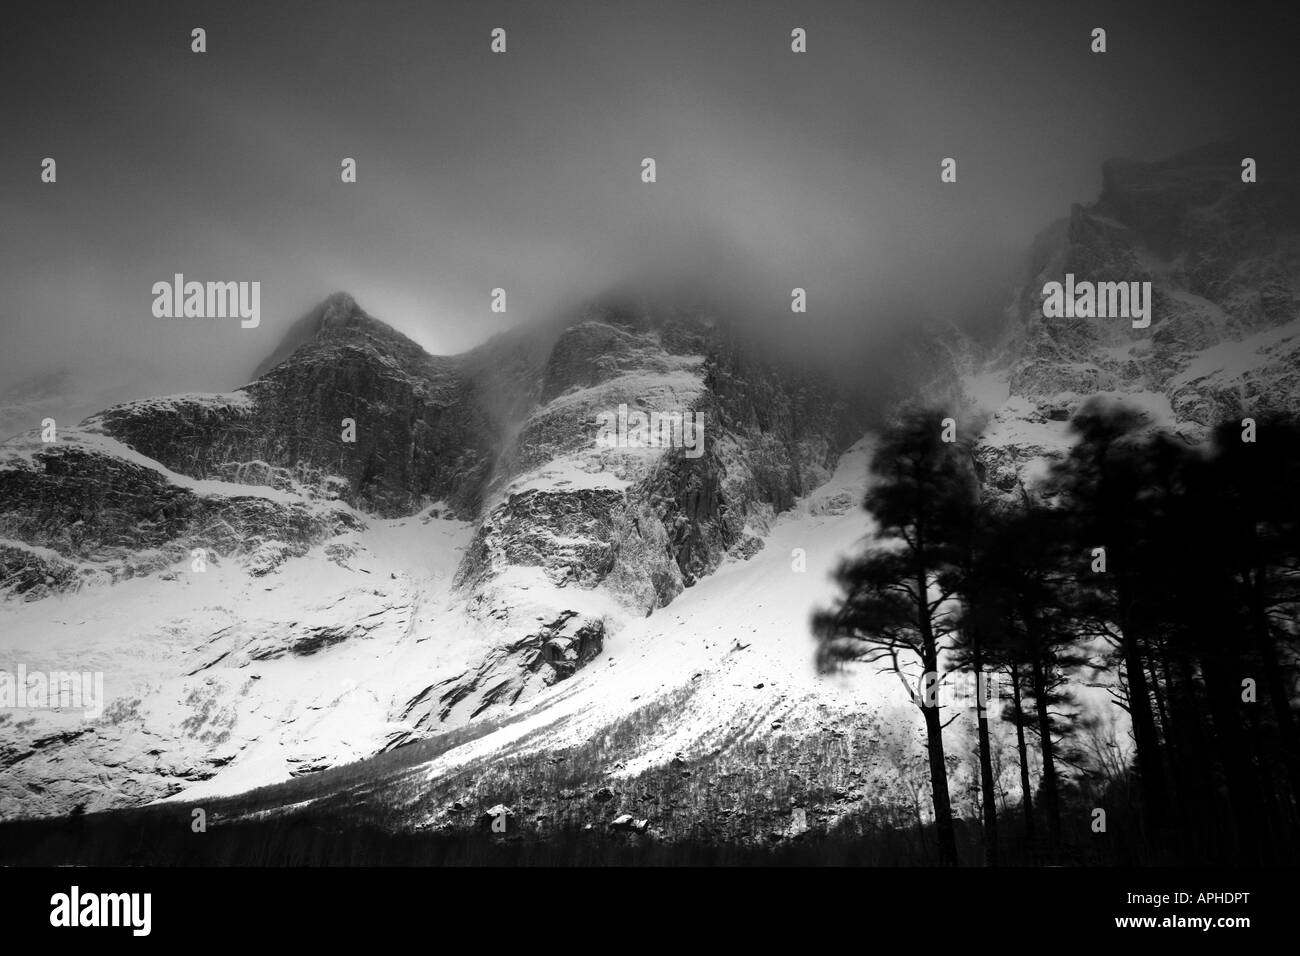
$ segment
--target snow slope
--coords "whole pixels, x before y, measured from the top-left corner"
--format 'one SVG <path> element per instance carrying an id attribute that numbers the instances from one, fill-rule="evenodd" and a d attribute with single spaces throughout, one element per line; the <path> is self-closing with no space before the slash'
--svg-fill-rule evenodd
<path id="1" fill-rule="evenodd" d="M 528 737 L 528 750 L 558 749 L 580 742 L 626 713 L 635 702 L 644 703 L 697 683 L 687 708 L 676 712 L 624 765 L 628 777 L 679 753 L 707 750 L 737 722 L 759 727 L 778 720 L 793 728 L 825 709 L 913 708 L 896 677 L 863 669 L 825 677 L 815 673 L 809 623 L 813 609 L 829 603 L 836 592 L 830 574 L 844 556 L 862 545 L 870 533 L 869 520 L 860 507 L 870 447 L 864 439 L 844 455 L 832 479 L 776 520 L 762 550 L 748 559 L 733 557 L 657 614 L 625 621 L 607 644 L 604 658 L 534 703 L 526 717 L 437 759 L 426 769 L 434 779 L 455 766 L 501 751 L 518 752 L 517 744 Z M 796 570 L 795 549 L 805 552 L 806 570 Z"/>
<path id="2" fill-rule="evenodd" d="M 126 771 L 127 783 L 105 779 L 98 805 L 116 805 L 122 788 L 142 799 L 231 794 L 369 755 L 420 732 L 420 700 L 430 687 L 454 678 L 494 651 L 498 638 L 452 587 L 453 575 L 473 532 L 472 524 L 439 517 L 437 505 L 411 518 L 379 520 L 283 564 L 271 574 L 253 578 L 232 561 L 196 573 L 183 561 L 166 574 L 87 588 L 39 601 L 0 603 L 0 668 L 102 671 L 109 705 L 104 720 L 89 725 L 78 712 L 15 711 L 4 731 L 11 754 L 55 733 L 81 735 L 56 751 L 33 753 L 18 763 L 0 788 L 0 809 L 20 813 L 29 780 L 76 793 L 99 763 Z M 845 454 L 831 480 L 777 519 L 761 550 L 748 559 L 733 557 L 666 608 L 642 618 L 599 590 L 567 592 L 567 603 L 582 597 L 610 625 L 603 653 L 593 664 L 522 703 L 524 717 L 445 758 L 464 761 L 548 727 L 532 746 L 563 746 L 624 714 L 633 701 L 648 701 L 695 681 L 694 703 L 639 752 L 627 772 L 708 743 L 711 733 L 754 715 L 789 720 L 824 706 L 908 705 L 896 678 L 868 673 L 822 677 L 814 673 L 808 617 L 833 596 L 832 569 L 870 531 L 860 505 L 869 448 L 864 440 Z M 544 613 L 554 606 L 553 587 L 539 570 L 516 567 L 497 585 L 509 586 L 513 618 L 528 616 L 530 588 Z M 463 708 L 428 730 L 448 730 L 470 719 Z M 805 570 L 796 570 L 795 549 L 804 551 Z"/>
<path id="3" fill-rule="evenodd" d="M 5 713 L 1 737 L 10 768 L 0 789 L 0 812 L 21 813 L 32 783 L 54 792 L 81 793 L 87 775 L 104 780 L 88 799 L 89 807 L 117 805 L 124 793 L 141 800 L 184 789 L 190 782 L 214 775 L 235 790 L 374 753 L 415 729 L 400 717 L 406 703 L 427 687 L 427 675 L 454 670 L 491 642 L 454 604 L 449 586 L 472 526 L 430 515 L 437 507 L 409 519 L 371 520 L 368 527 L 285 562 L 271 573 L 254 578 L 235 562 L 210 563 L 201 574 L 186 559 L 167 573 L 82 589 L 40 601 L 0 603 L 0 667 L 13 673 L 20 663 L 29 671 L 102 671 L 109 706 L 102 720 L 87 722 L 79 712 L 20 709 Z M 37 745 L 54 734 L 78 735 L 61 748 L 46 751 Z M 100 763 L 122 773 L 122 781 L 94 771 Z"/>

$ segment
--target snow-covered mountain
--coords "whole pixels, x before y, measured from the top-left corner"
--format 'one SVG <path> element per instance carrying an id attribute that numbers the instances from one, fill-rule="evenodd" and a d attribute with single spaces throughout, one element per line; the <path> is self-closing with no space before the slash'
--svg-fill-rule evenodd
<path id="1" fill-rule="evenodd" d="M 1024 283 L 1007 308 L 1001 339 L 990 351 L 962 354 L 962 399 L 992 416 L 982 442 L 992 485 L 1005 492 L 1031 482 L 1047 457 L 1068 443 L 1068 420 L 1086 398 L 1101 395 L 1139 407 L 1157 424 L 1197 443 L 1220 421 L 1300 412 L 1300 181 L 1293 151 L 1275 152 L 1258 182 L 1242 182 L 1242 159 L 1252 152 L 1249 146 L 1228 143 L 1204 148 L 1160 162 L 1110 161 L 1103 166 L 1103 189 L 1096 203 L 1073 206 L 1069 216 L 1045 229 L 1034 242 Z M 1067 274 L 1077 282 L 1151 282 L 1150 327 L 1138 329 L 1126 318 L 1044 318 L 1043 289 L 1048 282 L 1062 282 Z"/>
<path id="2" fill-rule="evenodd" d="M 114 406 L 49 440 L 36 428 L 0 449 L 0 575 L 6 592 L 4 661 L 11 672 L 102 671 L 108 700 L 103 717 L 89 722 L 75 709 L 21 709 L 4 713 L 0 809 L 11 816 L 133 804 L 204 786 L 230 792 L 356 759 L 526 703 L 598 660 L 613 660 L 623 628 L 661 610 L 689 586 L 733 558 L 743 560 L 760 550 L 776 516 L 826 481 L 854 436 L 850 404 L 827 387 L 762 358 L 707 314 L 608 302 L 591 306 L 572 322 L 503 335 L 467 355 L 436 358 L 361 310 L 347 295 L 334 295 L 298 325 L 255 381 L 229 394 L 175 396 Z M 611 447 L 599 430 L 620 407 L 636 412 L 704 416 L 703 447 Z"/>
<path id="3" fill-rule="evenodd" d="M 108 703 L 101 719 L 50 709 L 0 713 L 0 813 L 9 818 L 233 794 L 317 772 L 421 741 L 444 741 L 423 759 L 341 776 L 324 788 L 385 805 L 401 826 L 454 829 L 510 792 L 520 817 L 578 822 L 593 814 L 668 831 L 761 840 L 837 825 L 867 802 L 910 822 L 924 816 L 925 763 L 918 718 L 894 675 L 815 675 L 807 620 L 831 595 L 830 569 L 871 533 L 860 504 L 871 446 L 859 401 L 816 376 L 786 368 L 708 310 L 606 300 L 560 322 L 509 332 L 464 355 L 434 358 L 340 293 L 300 321 L 244 387 L 223 395 L 184 395 L 112 406 L 46 443 L 35 430 L 0 446 L 0 669 L 102 671 Z M 991 491 L 1014 494 L 1069 444 L 1068 418 L 1087 397 L 1103 393 L 1148 409 L 1154 421 L 1196 440 L 1219 418 L 1300 408 L 1300 189 L 1278 163 L 1257 184 L 1240 182 L 1240 151 L 1223 146 L 1152 164 L 1107 163 L 1101 198 L 1043 232 L 993 348 L 948 335 L 926 349 L 918 391 L 988 419 L 980 444 Z M 1155 300 L 1149 329 L 1114 319 L 1044 319 L 1041 289 L 1069 273 L 1082 281 L 1151 281 Z M 621 405 L 646 412 L 704 414 L 704 454 L 677 447 L 608 447 L 600 428 Z M 961 720 L 949 729 L 954 762 L 967 760 Z"/>

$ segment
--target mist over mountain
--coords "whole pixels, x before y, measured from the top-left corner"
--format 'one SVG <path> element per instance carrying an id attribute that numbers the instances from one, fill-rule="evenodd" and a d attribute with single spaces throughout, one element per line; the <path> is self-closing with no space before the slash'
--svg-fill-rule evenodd
<path id="1" fill-rule="evenodd" d="M 495 792 L 481 761 L 503 750 L 526 762 L 548 760 L 596 734 L 636 735 L 570 772 L 568 813 L 600 815 L 598 790 L 612 779 L 619 794 L 639 793 L 664 761 L 710 776 L 743 766 L 751 788 L 801 762 L 827 731 L 879 751 L 883 729 L 896 761 L 915 757 L 908 705 L 891 679 L 817 677 L 802 639 L 810 606 L 826 597 L 830 567 L 872 531 L 858 509 L 874 429 L 900 400 L 938 400 L 958 418 L 987 422 L 977 447 L 990 495 L 1018 495 L 1070 447 L 1069 419 L 1087 398 L 1108 394 L 1195 442 L 1224 417 L 1294 410 L 1300 214 L 1294 175 L 1244 185 L 1233 147 L 1220 145 L 1149 164 L 1107 163 L 1100 197 L 1040 232 L 1000 330 L 983 342 L 949 325 L 902 329 L 881 363 L 838 366 L 752 320 L 743 306 L 715 307 L 716 285 L 679 283 L 671 297 L 633 282 L 453 356 L 434 356 L 340 291 L 298 319 L 240 389 L 132 401 L 110 407 L 44 443 L 37 428 L 0 446 L 0 562 L 11 651 L 52 671 L 95 660 L 107 675 L 104 718 L 88 725 L 72 712 L 46 711 L 5 727 L 3 813 L 11 817 L 235 794 L 462 731 L 468 736 L 432 761 L 374 770 L 400 792 L 432 772 L 438 800 L 471 808 Z M 1155 316 L 1148 330 L 1124 321 L 1044 319 L 1041 288 L 1067 271 L 1088 278 L 1152 281 Z M 601 444 L 601 417 L 619 409 L 702 417 L 704 442 L 697 457 L 679 443 L 628 448 Z M 855 812 L 855 798 L 807 803 L 792 824 L 785 806 L 751 809 L 782 833 L 832 827 Z M 864 779 L 827 764 L 818 783 L 879 802 L 902 798 L 902 780 L 884 768 Z M 402 825 L 453 829 L 470 821 L 424 797 Z M 669 830 L 683 835 L 714 813 L 690 803 Z M 34 398 L 63 389 L 61 378 L 31 389 Z M 650 806 L 619 803 L 667 827 Z M 781 761 L 755 758 L 779 746 Z"/>
<path id="2" fill-rule="evenodd" d="M 81 2 L 17 18 L 1 40 L 0 78 L 15 91 L 5 153 L 0 316 L 0 383 L 79 364 L 82 354 L 128 367 L 139 396 L 175 390 L 217 391 L 237 387 L 327 291 L 342 289 L 433 354 L 461 353 L 505 329 L 558 314 L 625 282 L 673 296 L 678 284 L 703 283 L 711 297 L 772 332 L 830 357 L 880 352 L 878 332 L 922 322 L 994 323 L 1032 235 L 1073 202 L 1097 192 L 1105 158 L 1160 159 L 1220 136 L 1288 128 L 1294 112 L 1283 37 L 1268 17 L 1229 17 L 1211 4 L 1010 3 L 979 9 L 900 1 L 876 5 L 748 3 L 567 4 L 564 17 L 518 1 L 425 10 L 401 5 L 380 19 L 349 2 L 279 4 L 254 16 L 146 2 L 120 12 Z M 265 323 L 249 331 L 226 321 L 154 319 L 149 288 L 179 272 L 199 281 L 261 280 Z M 509 26 L 510 52 L 493 58 L 482 39 L 495 24 Z M 212 41 L 206 55 L 191 54 L 188 37 L 198 14 Z M 1103 58 L 1088 51 L 1088 32 L 1103 23 L 1113 42 Z M 48 155 L 61 165 L 56 189 L 39 181 L 38 165 Z M 807 55 L 788 52 L 793 19 L 811 37 Z M 642 184 L 639 164 L 648 155 L 658 161 L 658 182 Z M 792 288 L 808 290 L 807 314 L 788 313 Z M 939 182 L 942 158 L 958 160 L 958 182 Z M 358 160 L 357 183 L 339 182 L 342 158 Z M 508 291 L 508 312 L 490 311 L 492 289 Z"/>
<path id="3" fill-rule="evenodd" d="M 1300 846 L 1300 513 L 1288 491 L 1300 467 L 1300 93 L 1290 18 L 1205 1 L 893 0 L 593 0 L 359 4 L 342 0 L 210 5 L 144 0 L 125 8 L 78 0 L 18 6 L 0 35 L 5 145 L 0 164 L 0 864 L 651 862 L 1102 865 L 1279 861 Z M 987 670 L 1015 692 L 992 705 L 928 700 Z"/>

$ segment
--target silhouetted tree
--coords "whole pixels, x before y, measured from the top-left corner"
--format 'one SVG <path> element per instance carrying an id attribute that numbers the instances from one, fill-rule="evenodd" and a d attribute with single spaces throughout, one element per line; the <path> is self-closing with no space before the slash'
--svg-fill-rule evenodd
<path id="1" fill-rule="evenodd" d="M 1093 400 L 1072 419 L 1075 444 L 1041 484 L 1015 502 L 980 496 L 981 471 L 962 442 L 945 442 L 940 412 L 911 412 L 887 429 L 877 446 L 866 507 L 879 526 L 879 543 L 839 568 L 842 597 L 813 619 L 821 668 L 852 659 L 882 664 L 899 675 L 925 718 L 940 860 L 955 863 L 956 850 L 935 684 L 940 666 L 1006 673 L 1011 694 L 1003 713 L 1015 723 L 1024 832 L 1034 857 L 1039 823 L 1046 823 L 1046 857 L 1134 862 L 1173 861 L 1268 863 L 1292 859 L 1300 836 L 1300 728 L 1294 691 L 1300 638 L 1300 423 L 1278 417 L 1260 417 L 1245 441 L 1241 422 L 1224 423 L 1208 445 L 1191 443 L 1158 428 L 1133 409 Z M 977 709 L 976 722 L 986 864 L 997 864 L 1000 850 L 988 714 Z M 1121 830 L 1107 841 L 1067 845 L 1063 823 L 1100 803 L 1115 813 Z M 1109 673 L 1106 684 L 1128 720 L 1091 710 L 1074 697 L 1082 676 Z M 926 681 L 916 689 L 904 672 L 919 665 Z M 1035 743 L 1042 760 L 1035 789 L 1030 750 Z"/>
<path id="2" fill-rule="evenodd" d="M 998 550 L 999 516 L 982 502 L 971 511 L 970 521 L 961 531 L 959 563 L 945 582 L 961 596 L 961 615 L 954 635 L 952 661 L 957 670 L 969 670 L 975 682 L 975 709 L 986 866 L 998 866 L 1000 862 L 996 801 L 989 722 L 989 675 L 995 669 L 998 651 L 1005 643 L 1008 607 L 1003 593 L 996 585 L 991 555 Z"/>
<path id="3" fill-rule="evenodd" d="M 944 414 L 937 411 L 908 411 L 883 431 L 872 457 L 872 481 L 863 504 L 878 526 L 881 544 L 843 564 L 836 574 L 843 593 L 835 607 L 814 615 L 814 633 L 819 642 L 817 661 L 822 670 L 847 660 L 882 661 L 901 678 L 924 717 L 940 861 L 944 866 L 957 864 L 956 841 L 947 779 L 938 688 L 941 650 L 956 624 L 955 584 L 978 487 L 968 448 L 957 442 L 945 441 Z M 920 687 L 914 689 L 905 676 L 907 666 L 918 661 L 922 670 Z"/>
<path id="4" fill-rule="evenodd" d="M 1091 591 L 1092 618 L 1104 622 L 1117 641 L 1123 665 L 1148 831 L 1155 834 L 1168 810 L 1165 776 L 1146 665 L 1146 655 L 1152 621 L 1149 595 L 1142 591 L 1141 573 L 1144 566 L 1144 530 L 1150 527 L 1151 512 L 1162 503 L 1152 487 L 1148 458 L 1141 433 L 1147 421 L 1139 412 L 1094 401 L 1077 413 L 1071 424 L 1077 439 L 1067 458 L 1053 469 L 1052 490 L 1062 497 L 1062 539 L 1074 552 L 1079 586 Z M 1104 563 L 1104 570 L 1093 570 L 1099 557 Z"/>
<path id="5" fill-rule="evenodd" d="M 1073 562 L 1062 534 L 1063 515 L 1033 502 L 1027 497 L 1017 505 L 1006 505 L 988 519 L 990 526 L 970 583 L 971 600 L 991 609 L 983 629 L 986 655 L 1011 676 L 1013 704 L 1012 719 L 1016 721 L 1024 794 L 1030 792 L 1024 731 L 1037 733 L 1042 761 L 1042 802 L 1048 825 L 1048 856 L 1054 860 L 1059 854 L 1061 839 L 1057 739 L 1069 731 L 1064 718 L 1052 708 L 1070 701 L 1065 687 L 1068 675 L 1083 662 L 1084 656 L 1077 648 L 1079 635 Z M 1026 820 L 1032 834 L 1032 816 Z"/>
<path id="6" fill-rule="evenodd" d="M 1287 667 L 1286 658 L 1294 659 L 1294 644 L 1300 612 L 1300 459 L 1300 427 L 1293 421 L 1270 415 L 1254 422 L 1254 441 L 1244 441 L 1244 427 L 1238 422 L 1225 422 L 1214 433 L 1210 495 L 1220 522 L 1219 548 L 1229 576 L 1236 583 L 1260 673 L 1259 683 L 1269 699 L 1282 771 L 1290 794 L 1288 815 L 1291 826 L 1295 825 L 1295 808 L 1300 799 L 1300 742 L 1289 687 L 1295 684 L 1294 669 Z"/>

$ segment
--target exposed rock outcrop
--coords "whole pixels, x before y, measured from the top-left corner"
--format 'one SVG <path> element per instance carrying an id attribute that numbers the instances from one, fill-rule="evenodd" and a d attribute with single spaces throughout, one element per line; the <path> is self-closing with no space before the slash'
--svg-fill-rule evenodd
<path id="1" fill-rule="evenodd" d="M 981 450 L 994 486 L 1005 491 L 1027 482 L 1067 443 L 1068 420 L 1084 399 L 1101 393 L 1141 407 L 1155 423 L 1197 442 L 1218 422 L 1277 412 L 1300 414 L 1300 179 L 1296 163 L 1274 154 L 1258 183 L 1241 182 L 1241 159 L 1252 151 L 1238 144 L 1223 144 L 1154 163 L 1112 161 L 1104 164 L 1102 194 L 1094 204 L 1074 206 L 1068 218 L 1050 226 L 1035 241 L 1024 285 L 1009 307 L 1005 335 L 979 373 L 966 376 L 970 396 L 994 415 Z M 1127 318 L 1044 318 L 1043 286 L 1070 273 L 1077 282 L 1151 282 L 1151 326 L 1136 329 Z"/>
<path id="2" fill-rule="evenodd" d="M 176 611 L 149 623 L 115 623 L 122 652 L 151 663 L 112 672 L 110 717 L 81 725 L 74 714 L 41 714 L 7 729 L 16 757 L 0 799 L 0 812 L 12 814 L 30 793 L 45 792 L 38 812 L 58 812 L 77 801 L 96 809 L 163 796 L 219 772 L 231 774 L 261 749 L 285 775 L 297 776 L 520 705 L 600 659 L 623 621 L 655 612 L 730 556 L 753 556 L 774 516 L 825 479 L 854 433 L 852 404 L 828 386 L 761 356 L 707 309 L 657 306 L 624 298 L 592 302 L 570 323 L 550 323 L 498 336 L 463 356 L 433 357 L 338 293 L 298 323 L 249 384 L 229 394 L 173 396 L 114 405 L 47 443 L 31 432 L 0 447 L 0 587 L 34 605 L 51 594 L 135 579 Z M 663 446 L 621 447 L 598 441 L 601 419 L 620 407 L 676 417 L 676 439 Z M 362 666 L 376 655 L 404 662 L 370 691 L 302 678 Z M 409 551 L 377 554 L 393 537 L 461 540 L 414 569 Z M 688 449 L 679 422 L 702 415 L 702 443 Z M 349 707 L 365 713 L 366 732 L 349 732 Z M 54 788 L 45 787 L 55 768 L 80 768 Z M 219 583 L 194 575 L 196 555 Z M 389 569 L 386 580 L 367 581 L 376 566 Z M 192 589 L 209 603 L 175 600 Z"/>

